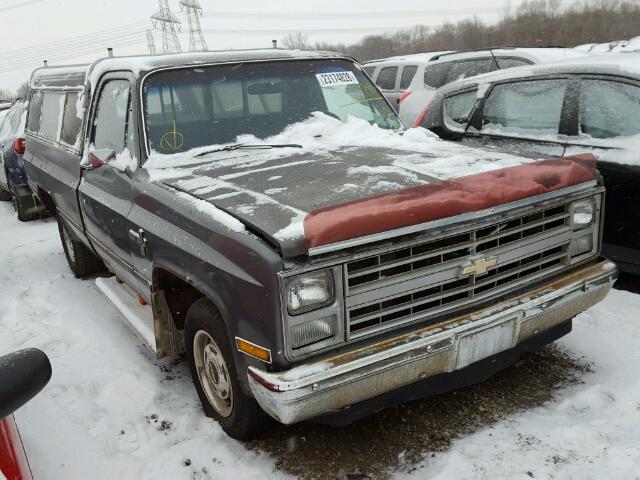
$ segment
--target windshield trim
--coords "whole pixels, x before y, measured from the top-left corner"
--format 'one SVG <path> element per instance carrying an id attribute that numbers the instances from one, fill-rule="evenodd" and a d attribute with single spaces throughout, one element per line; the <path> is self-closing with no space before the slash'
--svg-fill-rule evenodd
<path id="1" fill-rule="evenodd" d="M 353 64 L 354 67 L 366 74 L 363 69 L 361 64 L 348 56 L 334 55 L 336 56 L 317 57 L 313 56 L 305 57 L 298 57 L 279 59 L 265 59 L 242 61 L 217 62 L 197 64 L 184 64 L 172 66 L 162 67 L 146 72 L 141 78 L 139 86 L 139 92 L 140 112 L 145 159 L 141 164 L 144 164 L 151 154 L 147 132 L 147 124 L 144 105 L 144 87 L 147 81 L 150 76 L 162 72 L 176 70 L 189 70 L 197 68 L 205 68 L 219 66 L 240 65 L 244 64 L 265 63 L 298 62 L 308 60 L 312 61 L 331 60 L 343 60 Z M 381 94 L 384 101 L 395 115 L 401 125 L 403 125 L 393 107 L 386 97 Z M 367 76 L 375 88 L 380 90 L 371 79 Z"/>

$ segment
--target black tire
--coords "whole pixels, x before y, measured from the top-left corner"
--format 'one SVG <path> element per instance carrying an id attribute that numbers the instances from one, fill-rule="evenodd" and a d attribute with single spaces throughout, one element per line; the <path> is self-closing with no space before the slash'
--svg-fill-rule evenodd
<path id="1" fill-rule="evenodd" d="M 103 272 L 105 268 L 101 260 L 87 247 L 81 242 L 73 238 L 59 215 L 58 214 L 57 219 L 59 232 L 63 248 L 69 267 L 76 277 L 82 277 Z"/>
<path id="2" fill-rule="evenodd" d="M 12 196 L 10 192 L 0 188 L 0 201 L 10 201 L 12 198 Z"/>
<path id="3" fill-rule="evenodd" d="M 25 222 L 38 218 L 40 216 L 37 210 L 36 211 L 28 212 L 28 209 L 35 207 L 35 202 L 32 197 L 19 197 L 18 195 L 14 195 L 12 200 L 14 209 L 16 212 L 19 220 Z"/>
<path id="4" fill-rule="evenodd" d="M 259 437 L 273 425 L 273 420 L 261 409 L 256 400 L 246 395 L 241 389 L 236 368 L 228 338 L 228 334 L 223 320 L 218 310 L 213 303 L 205 298 L 196 301 L 189 309 L 186 317 L 185 334 L 186 353 L 194 384 L 206 415 L 218 421 L 222 428 L 230 437 L 240 440 L 249 440 Z M 224 360 L 229 377 L 231 402 L 230 413 L 222 415 L 209 399 L 206 394 L 196 365 L 194 340 L 197 334 L 202 336 L 204 331 L 215 343 Z"/>

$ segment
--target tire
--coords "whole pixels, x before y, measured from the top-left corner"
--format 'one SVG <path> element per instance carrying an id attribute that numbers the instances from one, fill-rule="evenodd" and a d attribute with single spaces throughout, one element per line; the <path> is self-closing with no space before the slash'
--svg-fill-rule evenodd
<path id="1" fill-rule="evenodd" d="M 60 216 L 58 214 L 57 219 L 59 232 L 63 248 L 69 267 L 76 277 L 82 277 L 102 272 L 105 268 L 101 260 L 87 247 L 82 243 L 72 238 Z"/>
<path id="2" fill-rule="evenodd" d="M 37 211 L 29 213 L 28 209 L 34 206 L 34 201 L 31 196 L 28 199 L 14 194 L 12 200 L 14 209 L 16 212 L 19 220 L 25 222 L 35 219 L 39 217 L 39 213 Z M 28 205 L 30 201 L 31 205 Z"/>
<path id="3" fill-rule="evenodd" d="M 231 437 L 238 440 L 250 440 L 258 437 L 269 429 L 273 422 L 253 398 L 249 397 L 241 390 L 226 327 L 218 310 L 213 303 L 204 297 L 196 301 L 187 312 L 185 331 L 186 354 L 194 384 L 206 415 L 218 421 L 224 431 Z M 208 365 L 208 369 L 203 366 Z"/>
<path id="4" fill-rule="evenodd" d="M 10 192 L 0 188 L 0 201 L 10 201 L 12 198 L 12 196 Z"/>

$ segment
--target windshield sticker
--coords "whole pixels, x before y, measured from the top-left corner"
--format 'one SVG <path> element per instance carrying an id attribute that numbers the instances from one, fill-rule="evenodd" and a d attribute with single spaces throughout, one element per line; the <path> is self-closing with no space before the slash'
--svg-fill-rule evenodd
<path id="1" fill-rule="evenodd" d="M 183 146 L 184 142 L 184 136 L 179 132 L 177 130 L 175 121 L 173 121 L 173 130 L 165 133 L 161 138 L 160 147 L 165 150 L 179 150 Z"/>
<path id="2" fill-rule="evenodd" d="M 340 72 L 320 73 L 315 75 L 321 87 L 331 87 L 343 85 L 355 85 L 360 84 L 352 71 L 340 71 Z"/>

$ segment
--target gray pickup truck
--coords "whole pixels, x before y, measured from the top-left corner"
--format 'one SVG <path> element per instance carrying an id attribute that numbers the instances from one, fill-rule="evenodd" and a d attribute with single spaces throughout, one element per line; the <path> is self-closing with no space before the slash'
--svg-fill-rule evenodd
<path id="1" fill-rule="evenodd" d="M 103 59 L 89 65 L 41 68 L 32 73 L 25 160 L 31 190 L 57 217 L 63 247 L 71 270 L 79 277 L 110 271 L 113 277 L 101 275 L 95 282 L 131 328 L 158 357 L 185 353 L 205 412 L 219 421 L 228 434 L 242 440 L 256 435 L 274 419 L 287 424 L 309 419 L 343 425 L 380 408 L 477 382 L 518 361 L 523 352 L 538 349 L 571 331 L 573 317 L 604 298 L 617 275 L 615 265 L 600 258 L 603 188 L 592 158 L 576 157 L 539 161 L 442 142 L 420 128 L 404 132 L 394 111 L 354 60 L 330 53 L 296 52 L 275 49 Z"/>

